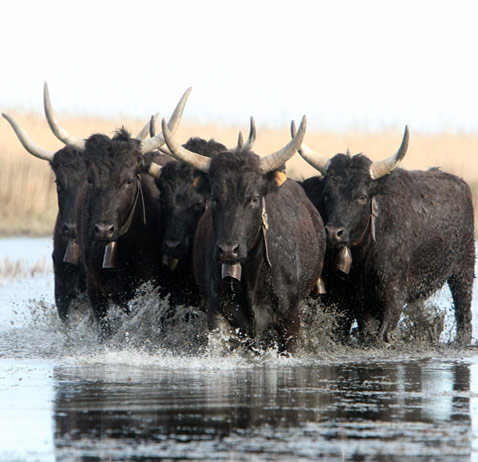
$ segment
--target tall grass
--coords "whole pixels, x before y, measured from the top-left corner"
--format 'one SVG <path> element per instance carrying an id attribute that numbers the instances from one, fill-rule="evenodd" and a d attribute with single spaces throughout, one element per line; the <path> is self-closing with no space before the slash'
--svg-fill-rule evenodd
<path id="1" fill-rule="evenodd" d="M 2 118 L 0 124 L 0 234 L 5 235 L 19 234 L 44 235 L 52 232 L 57 211 L 56 191 L 53 174 L 47 162 L 33 157 L 24 150 L 8 123 Z M 453 173 L 466 180 L 472 188 L 475 206 L 478 206 L 478 134 L 439 133 L 434 135 L 414 133 L 411 126 L 409 150 L 401 166 L 408 169 L 427 169 L 434 166 Z M 350 149 L 351 154 L 362 152 L 374 161 L 395 153 L 401 141 L 402 131 L 388 129 L 378 133 L 354 130 L 341 133 L 308 128 L 305 142 L 314 149 L 328 156 Z M 72 133 L 85 138 L 94 133 L 112 135 L 115 130 L 123 126 L 136 135 L 146 121 L 119 117 L 107 119 L 90 116 L 61 115 L 60 119 L 63 126 Z M 242 126 L 228 126 L 184 121 L 175 138 L 182 143 L 192 136 L 199 136 L 207 139 L 213 138 L 229 146 L 235 146 L 239 129 L 247 136 L 248 126 L 247 120 Z M 20 112 L 13 110 L 3 110 L 15 118 L 37 144 L 55 151 L 63 146 L 51 133 L 43 116 L 39 114 Z M 270 128 L 257 122 L 257 139 L 253 150 L 260 154 L 266 154 L 274 151 L 286 144 L 290 139 L 288 124 L 278 128 Z M 314 169 L 297 155 L 287 163 L 288 175 L 293 178 L 306 178 L 315 174 Z"/>

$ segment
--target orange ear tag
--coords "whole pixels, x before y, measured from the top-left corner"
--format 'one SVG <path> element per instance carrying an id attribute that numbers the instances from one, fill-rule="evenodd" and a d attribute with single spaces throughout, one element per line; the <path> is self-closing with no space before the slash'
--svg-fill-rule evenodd
<path id="1" fill-rule="evenodd" d="M 275 178 L 276 183 L 279 188 L 285 181 L 286 181 L 287 177 L 285 173 L 280 171 L 276 171 Z"/>

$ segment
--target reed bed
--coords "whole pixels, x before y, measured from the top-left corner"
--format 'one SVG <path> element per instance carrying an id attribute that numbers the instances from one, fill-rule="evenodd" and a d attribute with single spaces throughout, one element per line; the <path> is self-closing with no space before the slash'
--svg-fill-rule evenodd
<path id="1" fill-rule="evenodd" d="M 0 125 L 0 235 L 46 235 L 52 232 L 57 211 L 56 191 L 53 174 L 47 162 L 33 157 L 24 150 L 8 123 L 2 119 Z M 443 133 L 433 134 L 415 133 L 411 127 L 409 150 L 401 166 L 408 169 L 427 169 L 434 166 L 455 174 L 467 181 L 472 189 L 476 209 L 478 204 L 478 134 Z M 353 154 L 362 152 L 374 161 L 395 153 L 401 141 L 402 129 L 385 129 L 378 133 L 355 130 L 340 132 L 325 131 L 309 127 L 313 121 L 310 121 L 305 140 L 310 147 L 328 156 L 348 150 Z M 116 129 L 123 126 L 135 135 L 147 121 L 124 117 L 104 118 L 63 114 L 59 117 L 63 126 L 72 133 L 85 138 L 94 133 L 113 134 Z M 248 127 L 247 120 L 242 126 L 230 126 L 184 120 L 176 135 L 177 141 L 184 142 L 191 136 L 199 136 L 207 139 L 213 138 L 229 147 L 235 145 L 240 129 L 247 137 Z M 4 111 L 15 118 L 37 144 L 55 151 L 63 146 L 51 133 L 43 116 L 32 112 L 22 112 L 13 109 Z M 257 121 L 257 138 L 254 148 L 257 153 L 266 154 L 278 149 L 290 140 L 289 125 L 274 129 Z M 315 174 L 314 169 L 297 155 L 287 163 L 289 177 L 299 179 L 306 178 Z"/>

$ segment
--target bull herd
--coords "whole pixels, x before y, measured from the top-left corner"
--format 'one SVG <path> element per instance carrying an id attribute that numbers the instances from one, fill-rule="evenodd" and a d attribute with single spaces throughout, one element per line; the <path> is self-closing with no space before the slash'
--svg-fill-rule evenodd
<path id="1" fill-rule="evenodd" d="M 103 337 L 112 334 L 107 314 L 110 304 L 128 311 L 128 303 L 142 284 L 150 280 L 162 295 L 168 295 L 172 307 L 188 304 L 203 308 L 210 330 L 225 324 L 260 348 L 275 345 L 279 352 L 293 351 L 300 323 L 300 301 L 312 294 L 326 307 L 333 306 L 338 316 L 337 339 L 348 340 L 353 322 L 357 322 L 362 341 L 388 342 L 406 304 L 427 297 L 447 282 L 453 296 L 457 341 L 464 345 L 472 342 L 471 304 L 475 257 L 472 198 L 469 186 L 456 176 L 434 169 L 427 171 L 407 171 L 397 166 L 407 152 L 409 133 L 407 127 L 397 153 L 375 163 L 364 155 L 338 154 L 330 158 L 316 153 L 303 142 L 306 126 L 305 115 L 298 129 L 291 124 L 291 141 L 276 152 L 260 156 L 254 153 L 255 127 L 252 117 L 247 140 L 239 134 L 237 145 L 230 149 L 215 141 L 192 137 L 182 146 L 173 139 L 191 89 L 185 92 L 168 122 L 163 120 L 160 134 L 156 133 L 154 116 L 135 138 L 122 127 L 111 137 L 97 133 L 83 140 L 67 132 L 56 119 L 45 83 L 44 106 L 49 127 L 66 146 L 55 153 L 38 146 L 10 116 L 3 114 L 28 152 L 49 162 L 56 179 L 59 209 L 54 231 L 53 257 L 56 305 L 60 318 L 68 324 L 72 304 L 85 291 Z M 287 178 L 284 164 L 298 152 L 319 174 L 300 182 Z"/>

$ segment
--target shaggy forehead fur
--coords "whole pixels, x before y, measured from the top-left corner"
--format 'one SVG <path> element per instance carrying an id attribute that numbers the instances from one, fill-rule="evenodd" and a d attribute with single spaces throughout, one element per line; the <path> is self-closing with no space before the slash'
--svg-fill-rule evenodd
<path id="1" fill-rule="evenodd" d="M 196 177 L 203 174 L 181 161 L 174 161 L 169 163 L 162 168 L 161 175 L 157 181 L 157 185 L 161 191 L 161 195 L 162 199 L 173 200 L 174 197 L 188 197 L 192 200 L 196 199 L 198 194 L 202 194 L 204 187 L 204 181 L 199 182 L 199 188 L 196 188 L 193 183 Z"/>
<path id="2" fill-rule="evenodd" d="M 209 177 L 212 186 L 218 194 L 233 194 L 240 198 L 246 199 L 254 188 L 258 188 L 260 193 L 264 193 L 264 179 L 260 164 L 260 157 L 248 149 L 239 151 L 235 150 L 220 153 L 212 159 L 209 171 Z"/>
<path id="3" fill-rule="evenodd" d="M 80 152 L 76 150 L 69 147 L 66 147 L 56 152 L 51 163 L 53 170 L 56 170 L 62 167 L 69 166 L 77 168 L 83 168 L 83 160 Z"/>
<path id="4" fill-rule="evenodd" d="M 338 154 L 332 158 L 326 174 L 324 178 L 326 185 L 333 185 L 338 187 L 342 186 L 348 191 L 352 191 L 364 184 L 366 185 L 372 181 L 370 177 L 369 169 L 372 162 L 365 156 L 361 154 L 358 154 L 352 157 L 344 154 Z"/>
<path id="5" fill-rule="evenodd" d="M 209 191 L 209 185 L 204 174 L 191 166 L 181 161 L 171 161 L 162 168 L 160 177 L 157 184 L 163 193 L 181 195 L 186 195 L 191 194 L 195 196 L 196 193 L 205 194 Z M 218 153 L 228 150 L 223 144 L 219 143 L 212 139 L 208 141 L 198 137 L 192 137 L 182 146 L 188 150 L 211 158 L 215 157 Z M 193 184 L 195 178 L 199 176 L 203 177 L 196 188 Z"/>
<path id="6" fill-rule="evenodd" d="M 180 161 L 172 161 L 165 165 L 161 170 L 161 175 L 158 182 L 161 187 L 166 186 L 166 184 L 172 184 L 176 182 L 188 182 L 192 183 L 194 179 L 196 171 L 192 167 L 185 163 Z"/>
<path id="7" fill-rule="evenodd" d="M 134 166 L 142 162 L 142 155 L 140 147 L 141 143 L 135 139 L 123 128 L 116 132 L 113 138 L 100 134 L 93 135 L 86 140 L 86 147 L 83 156 L 85 160 L 88 164 L 94 163 L 98 168 L 110 170 L 118 166 L 124 167 L 128 165 Z"/>
<path id="8" fill-rule="evenodd" d="M 58 186 L 67 187 L 70 185 L 74 186 L 80 184 L 85 178 L 86 167 L 80 152 L 67 147 L 65 147 L 56 153 L 51 163 L 51 167 L 55 173 L 56 182 Z"/>
<path id="9" fill-rule="evenodd" d="M 212 139 L 208 141 L 198 137 L 192 137 L 182 146 L 190 151 L 206 156 L 211 158 L 221 152 L 227 151 L 227 148 L 222 144 Z"/>

